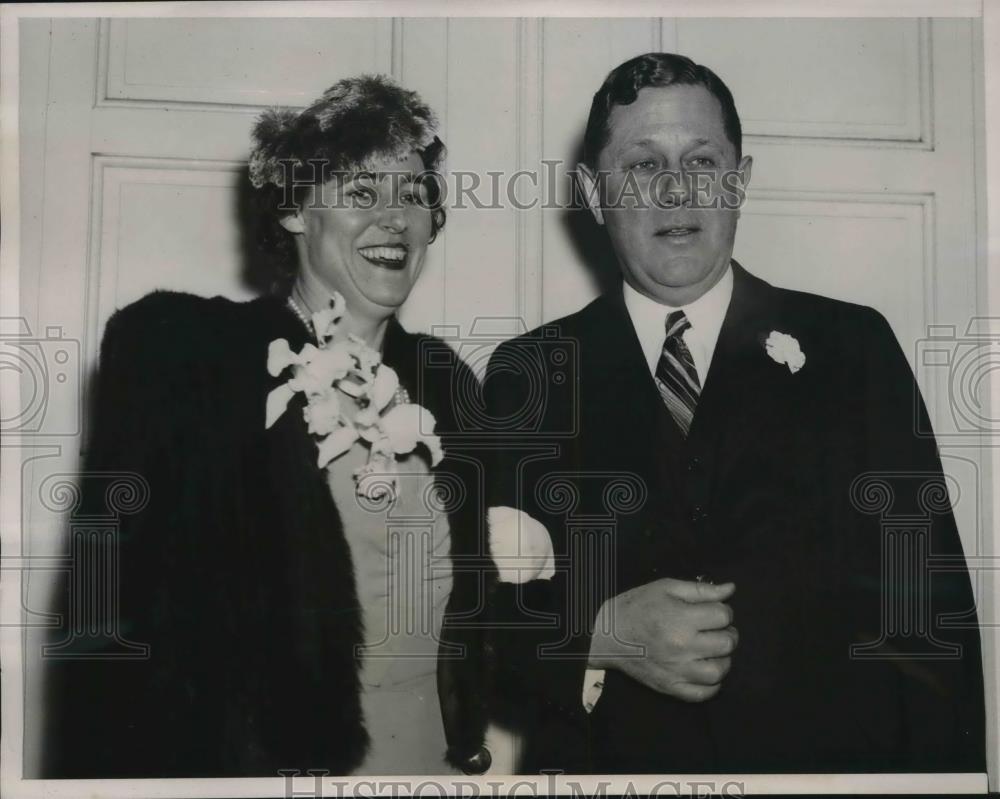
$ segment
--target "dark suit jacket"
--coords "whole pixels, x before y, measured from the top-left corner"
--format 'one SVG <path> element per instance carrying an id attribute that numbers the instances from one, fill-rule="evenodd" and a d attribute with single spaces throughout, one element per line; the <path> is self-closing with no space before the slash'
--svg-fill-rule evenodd
<path id="1" fill-rule="evenodd" d="M 326 769 L 335 774 L 347 773 L 362 759 L 367 743 L 361 711 L 355 647 L 363 638 L 350 551 L 302 414 L 303 398 L 299 393 L 276 424 L 265 431 L 265 397 L 288 376 L 270 378 L 266 366 L 269 341 L 284 337 L 297 352 L 307 340 L 304 326 L 276 297 L 244 303 L 157 291 L 112 316 L 102 346 L 90 444 L 81 483 L 81 501 L 70 520 L 80 530 L 109 517 L 108 481 L 130 473 L 148 485 L 148 503 L 120 515 L 117 539 L 89 563 L 117 557 L 120 579 L 117 640 L 88 636 L 68 640 L 49 664 L 45 777 L 277 776 L 277 769 Z M 452 387 L 457 375 L 474 388 L 476 381 L 443 341 L 407 333 L 393 318 L 385 336 L 383 354 L 413 398 L 434 413 L 447 455 L 435 472 L 465 487 L 448 507 L 453 557 L 479 553 L 482 475 L 450 445 L 456 426 Z M 443 635 L 452 656 L 439 662 L 440 693 L 451 762 L 459 763 L 480 746 L 485 722 L 480 687 L 483 678 L 482 639 L 475 627 L 453 623 L 479 604 L 481 592 L 476 573 L 456 571 Z M 81 596 L 102 593 L 101 575 L 76 564 L 74 591 L 59 606 L 68 615 Z M 128 642 L 150 646 L 147 658 L 109 659 L 128 650 Z M 102 605 L 96 618 L 108 624 L 116 612 Z M 424 373 L 429 358 L 436 368 Z"/>
<path id="2" fill-rule="evenodd" d="M 497 463 L 491 504 L 517 507 L 544 523 L 553 538 L 558 570 L 553 580 L 499 586 L 495 605 L 509 701 L 537 709 L 529 736 L 529 767 L 604 772 L 763 772 L 984 771 L 983 673 L 973 597 L 933 440 L 913 434 L 929 427 L 911 372 L 884 318 L 867 308 L 773 287 L 736 266 L 733 294 L 689 436 L 684 441 L 657 393 L 620 292 L 601 297 L 577 313 L 499 347 L 483 385 L 493 417 L 522 420 Z M 705 703 L 688 704 L 654 692 L 616 671 L 608 671 L 602 696 L 589 717 L 580 702 L 593 619 L 604 598 L 662 577 L 691 579 L 698 575 L 737 585 L 731 604 L 741 639 L 720 693 Z M 896 564 L 899 551 L 956 557 L 957 570 L 935 572 L 924 585 L 910 581 L 911 573 L 885 581 L 883 547 Z M 772 330 L 795 336 L 808 360 L 796 374 L 766 355 L 764 342 Z M 926 631 L 898 626 L 901 606 L 926 620 Z M 905 521 L 889 529 L 879 510 Z M 879 482 L 854 482 L 868 473 L 880 473 Z M 929 574 L 916 560 L 911 574 Z M 875 644 L 852 655 L 851 646 Z"/>

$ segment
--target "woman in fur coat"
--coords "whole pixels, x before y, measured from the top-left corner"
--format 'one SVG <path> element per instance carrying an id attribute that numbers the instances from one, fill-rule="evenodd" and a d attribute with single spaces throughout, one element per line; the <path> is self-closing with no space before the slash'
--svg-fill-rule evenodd
<path id="1" fill-rule="evenodd" d="M 69 653 L 52 662 L 46 777 L 278 776 L 279 771 L 317 769 L 334 774 L 423 774 L 486 771 L 483 643 L 474 621 L 488 569 L 480 566 L 482 476 L 474 458 L 461 456 L 459 401 L 476 401 L 477 381 L 443 341 L 406 332 L 394 316 L 419 276 L 427 248 L 445 221 L 434 171 L 444 154 L 431 111 L 418 97 L 381 77 L 341 80 L 303 111 L 269 110 L 257 122 L 249 172 L 263 220 L 259 238 L 278 266 L 275 292 L 248 303 L 157 291 L 111 316 L 102 343 L 94 421 L 85 475 L 132 474 L 149 488 L 146 506 L 124 517 L 107 557 L 118 558 L 117 608 L 106 602 L 116 645 Z M 79 515 L 107 514 L 105 493 L 84 489 Z M 77 573 L 74 596 L 101 589 Z"/>

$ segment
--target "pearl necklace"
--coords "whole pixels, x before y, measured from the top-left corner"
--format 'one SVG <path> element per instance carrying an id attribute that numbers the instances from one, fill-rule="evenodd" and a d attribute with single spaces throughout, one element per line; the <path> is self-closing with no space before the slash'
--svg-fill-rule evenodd
<path id="1" fill-rule="evenodd" d="M 313 327 L 310 320 L 294 300 L 290 295 L 285 302 L 287 306 L 303 324 L 311 335 L 314 335 Z"/>
<path id="2" fill-rule="evenodd" d="M 307 316 L 290 295 L 285 302 L 287 306 L 302 323 L 310 334 L 315 337 L 312 324 Z M 406 388 L 400 384 L 395 391 L 392 402 L 393 405 L 406 404 L 410 404 L 411 400 Z"/>

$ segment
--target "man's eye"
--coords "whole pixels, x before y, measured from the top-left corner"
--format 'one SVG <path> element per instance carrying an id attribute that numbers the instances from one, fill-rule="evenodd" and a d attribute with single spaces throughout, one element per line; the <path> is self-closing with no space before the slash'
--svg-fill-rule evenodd
<path id="1" fill-rule="evenodd" d="M 656 169 L 657 165 L 656 161 L 652 159 L 642 159 L 631 164 L 629 168 L 630 170 L 639 171 L 646 171 Z"/>
<path id="2" fill-rule="evenodd" d="M 706 169 L 715 167 L 715 161 L 711 157 L 705 156 L 698 156 L 689 160 L 688 165 L 696 169 Z"/>

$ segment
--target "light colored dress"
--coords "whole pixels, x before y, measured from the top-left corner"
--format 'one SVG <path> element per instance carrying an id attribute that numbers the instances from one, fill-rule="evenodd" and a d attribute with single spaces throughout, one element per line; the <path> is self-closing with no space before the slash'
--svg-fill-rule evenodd
<path id="1" fill-rule="evenodd" d="M 369 449 L 357 441 L 349 451 L 333 461 L 328 468 L 328 481 L 351 550 L 364 629 L 365 644 L 361 674 L 363 714 L 372 745 L 366 758 L 353 773 L 360 775 L 411 775 L 456 773 L 444 760 L 446 745 L 436 682 L 438 646 L 444 611 L 452 586 L 449 533 L 446 514 L 436 509 L 430 495 L 434 486 L 424 454 L 413 453 L 398 461 L 399 471 L 396 501 L 368 501 L 357 496 L 353 472 L 367 462 Z"/>

